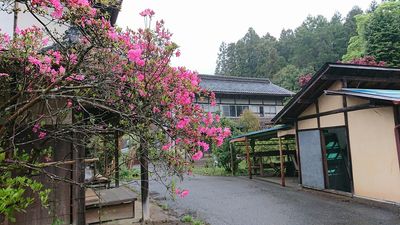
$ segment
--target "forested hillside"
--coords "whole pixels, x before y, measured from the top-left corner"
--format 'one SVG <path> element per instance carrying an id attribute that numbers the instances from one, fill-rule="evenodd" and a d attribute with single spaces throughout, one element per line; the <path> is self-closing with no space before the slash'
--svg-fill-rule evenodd
<path id="1" fill-rule="evenodd" d="M 365 60 L 354 60 L 366 57 L 379 61 L 383 61 L 392 66 L 400 66 L 400 0 L 391 0 L 378 4 L 373 0 L 369 9 L 364 12 L 356 5 L 345 17 L 337 13 L 330 19 L 320 15 L 307 17 L 300 26 L 293 30 L 282 30 L 279 40 L 268 33 L 263 36 L 259 36 L 254 29 L 250 28 L 243 38 L 234 43 L 222 43 L 219 50 L 215 73 L 223 75 L 256 77 L 272 79 L 275 83 L 293 91 L 300 90 L 299 78 L 306 74 L 313 73 L 326 62 L 335 62 L 339 61 L 350 62 L 365 62 Z"/>

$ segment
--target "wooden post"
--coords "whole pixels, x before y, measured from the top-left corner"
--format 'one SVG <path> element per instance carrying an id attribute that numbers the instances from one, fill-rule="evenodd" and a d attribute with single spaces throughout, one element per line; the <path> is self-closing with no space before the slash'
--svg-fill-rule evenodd
<path id="1" fill-rule="evenodd" d="M 74 167 L 74 181 L 78 184 L 73 187 L 73 225 L 86 225 L 85 210 L 85 189 L 84 185 L 85 173 L 85 161 L 84 163 L 85 155 L 85 150 L 83 138 L 81 133 L 73 132 L 73 155 L 75 162 Z M 73 124 L 75 121 L 75 110 L 72 113 L 72 118 Z"/>
<path id="2" fill-rule="evenodd" d="M 247 138 L 245 138 L 246 152 L 247 161 L 248 165 L 248 171 L 249 179 L 252 179 L 252 173 L 251 162 L 249 148 L 249 143 Z"/>
<path id="3" fill-rule="evenodd" d="M 257 159 L 256 161 L 255 148 L 255 141 L 254 139 L 250 139 L 250 145 L 251 151 L 253 155 L 253 163 L 255 167 L 257 163 L 256 164 Z M 256 169 L 254 169 L 254 173 L 256 173 Z"/>
<path id="4" fill-rule="evenodd" d="M 233 156 L 234 158 L 233 154 L 232 143 L 229 142 L 229 145 L 231 157 L 231 174 L 233 177 L 235 173 L 234 168 L 234 160 Z"/>
<path id="5" fill-rule="evenodd" d="M 143 140 L 141 140 L 140 147 L 140 158 L 141 178 L 141 191 L 142 211 L 142 221 L 148 221 L 150 218 L 150 205 L 149 198 L 149 181 L 148 160 L 148 150 L 146 146 L 144 145 Z"/>
<path id="6" fill-rule="evenodd" d="M 119 139 L 118 141 L 119 136 L 119 132 L 117 131 L 115 131 L 115 136 L 114 134 L 115 142 L 114 157 L 115 167 L 114 165 L 115 173 L 115 187 L 119 187 L 119 182 L 120 178 L 119 174 L 120 170 L 119 165 Z"/>
<path id="7" fill-rule="evenodd" d="M 284 159 L 282 146 L 282 142 L 281 137 L 278 137 L 279 143 L 279 148 L 280 158 L 280 162 L 281 178 L 281 186 L 285 186 L 285 178 L 284 163 Z"/>

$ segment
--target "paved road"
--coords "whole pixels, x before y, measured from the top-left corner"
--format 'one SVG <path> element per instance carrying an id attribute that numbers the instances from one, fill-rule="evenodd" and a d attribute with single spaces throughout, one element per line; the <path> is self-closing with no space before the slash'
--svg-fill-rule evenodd
<path id="1" fill-rule="evenodd" d="M 172 201 L 167 197 L 167 205 L 180 214 L 193 214 L 213 225 L 348 225 L 375 225 L 379 224 L 386 225 L 400 225 L 400 213 L 399 209 L 388 209 L 380 208 L 356 202 L 347 198 L 334 196 L 311 191 L 299 190 L 295 188 L 283 188 L 278 185 L 263 181 L 251 180 L 239 177 L 211 177 L 197 176 L 186 179 L 181 186 L 190 189 L 190 194 L 186 198 Z M 154 197 L 161 197 L 165 195 L 165 190 L 162 185 L 152 183 L 151 190 Z"/>

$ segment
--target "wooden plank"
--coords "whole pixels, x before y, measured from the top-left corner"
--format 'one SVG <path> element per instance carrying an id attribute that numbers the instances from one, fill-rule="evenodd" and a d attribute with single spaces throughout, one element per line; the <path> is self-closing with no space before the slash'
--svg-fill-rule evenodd
<path id="1" fill-rule="evenodd" d="M 116 205 L 106 206 L 104 206 L 100 208 L 90 208 L 86 210 L 86 220 L 88 224 L 103 222 L 105 222 L 115 220 L 133 218 L 135 217 L 135 213 L 134 206 L 135 202 L 127 202 L 129 203 L 124 203 Z"/>
<path id="2" fill-rule="evenodd" d="M 89 208 L 103 206 L 120 204 L 126 202 L 136 201 L 137 199 L 137 194 L 128 188 L 126 187 L 121 187 L 117 188 L 96 190 L 95 190 L 88 188 L 86 192 L 86 208 Z"/>
<path id="3" fill-rule="evenodd" d="M 60 161 L 52 162 L 40 163 L 39 167 L 47 167 L 51 166 L 66 165 L 71 165 L 76 163 L 76 161 L 74 160 L 70 160 L 66 161 Z M 100 160 L 98 159 L 100 158 L 93 158 L 89 159 L 84 159 L 83 161 L 86 163 L 92 163 Z"/>

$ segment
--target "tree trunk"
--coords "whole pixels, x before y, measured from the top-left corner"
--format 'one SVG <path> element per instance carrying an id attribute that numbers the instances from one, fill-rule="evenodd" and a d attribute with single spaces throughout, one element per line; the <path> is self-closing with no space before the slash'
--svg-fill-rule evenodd
<path id="1" fill-rule="evenodd" d="M 84 185 L 85 179 L 85 149 L 82 134 L 75 132 L 73 134 L 73 157 L 76 162 L 74 166 L 74 181 L 78 184 L 73 187 L 73 225 L 86 225 L 85 210 L 85 189 Z M 72 113 L 72 119 L 75 123 L 75 110 Z"/>
<path id="2" fill-rule="evenodd" d="M 141 189 L 142 209 L 142 220 L 147 222 L 150 218 L 150 212 L 149 191 L 149 181 L 148 160 L 148 150 L 145 145 L 144 147 L 143 141 L 140 145 L 140 150 L 141 180 Z"/>

